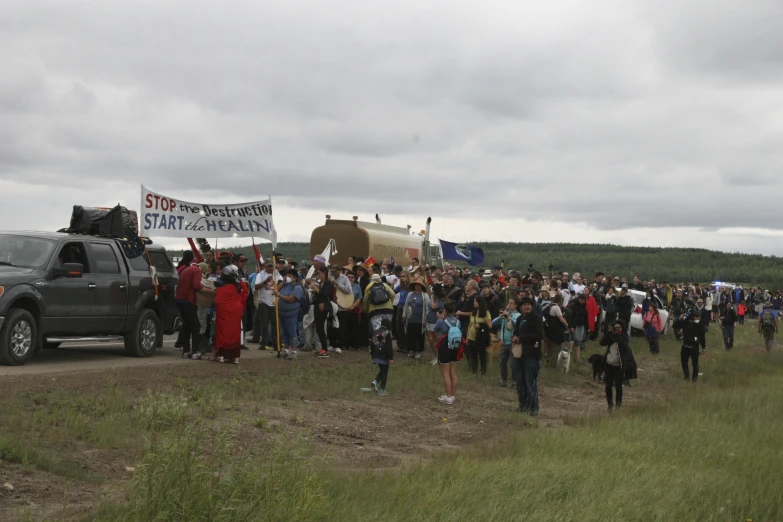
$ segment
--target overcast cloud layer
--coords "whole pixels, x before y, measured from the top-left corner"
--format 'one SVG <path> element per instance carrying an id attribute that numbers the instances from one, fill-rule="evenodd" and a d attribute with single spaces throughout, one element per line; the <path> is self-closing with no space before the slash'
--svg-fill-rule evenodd
<path id="1" fill-rule="evenodd" d="M 79 2 L 4 0 L 0 12 L 0 229 L 55 229 L 67 224 L 72 204 L 138 206 L 139 185 L 189 201 L 224 202 L 274 198 L 279 240 L 305 240 L 326 214 L 369 219 L 378 211 L 388 223 L 421 228 L 426 215 L 433 216 L 435 233 L 451 240 L 559 241 L 692 246 L 783 255 L 780 168 L 783 151 L 783 2 L 777 0 L 657 2 L 359 1 L 109 1 Z"/>

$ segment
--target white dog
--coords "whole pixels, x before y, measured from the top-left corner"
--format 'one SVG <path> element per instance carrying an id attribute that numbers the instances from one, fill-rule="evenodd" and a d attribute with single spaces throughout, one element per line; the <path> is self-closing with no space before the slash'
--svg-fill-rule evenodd
<path id="1" fill-rule="evenodd" d="M 559 352 L 557 360 L 557 368 L 561 370 L 562 372 L 567 374 L 569 372 L 571 355 L 570 350 L 564 349 Z"/>

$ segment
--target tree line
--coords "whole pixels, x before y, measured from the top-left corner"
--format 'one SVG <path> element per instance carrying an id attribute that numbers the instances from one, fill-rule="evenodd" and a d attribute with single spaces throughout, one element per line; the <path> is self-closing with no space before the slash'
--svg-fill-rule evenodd
<path id="1" fill-rule="evenodd" d="M 622 246 L 607 244 L 539 243 L 486 242 L 488 243 L 470 243 L 483 249 L 486 258 L 480 268 L 489 269 L 504 262 L 505 269 L 515 269 L 525 272 L 529 265 L 542 272 L 548 272 L 548 265 L 553 264 L 555 272 L 566 271 L 572 274 L 576 271 L 591 277 L 598 271 L 631 279 L 636 274 L 642 279 L 673 282 L 700 282 L 725 281 L 762 286 L 771 289 L 783 288 L 783 261 L 780 257 L 752 254 L 719 252 L 705 249 L 669 247 L 665 248 Z M 298 262 L 309 259 L 309 243 L 278 243 L 278 251 L 287 257 L 292 257 Z M 251 261 L 255 257 L 251 247 L 233 247 L 225 249 L 246 255 Z M 262 254 L 266 259 L 272 255 L 270 244 L 262 244 Z M 181 253 L 172 252 L 173 256 Z"/>

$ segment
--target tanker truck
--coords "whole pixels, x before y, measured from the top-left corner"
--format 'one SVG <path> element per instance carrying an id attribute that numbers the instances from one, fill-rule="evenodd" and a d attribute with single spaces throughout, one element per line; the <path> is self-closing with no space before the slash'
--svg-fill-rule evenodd
<path id="1" fill-rule="evenodd" d="M 352 220 L 339 220 L 327 215 L 325 225 L 315 228 L 312 232 L 310 242 L 310 259 L 322 253 L 331 240 L 335 241 L 337 253 L 332 256 L 329 262 L 346 266 L 349 256 L 365 258 L 373 257 L 378 263 L 393 257 L 396 265 L 409 266 L 413 258 L 418 258 L 421 265 L 426 266 L 441 262 L 440 248 L 438 244 L 431 246 L 429 238 L 431 218 L 427 218 L 426 229 L 418 233 L 411 233 L 411 226 L 405 228 L 381 224 L 376 215 L 376 223 L 358 221 L 358 217 L 354 216 Z"/>

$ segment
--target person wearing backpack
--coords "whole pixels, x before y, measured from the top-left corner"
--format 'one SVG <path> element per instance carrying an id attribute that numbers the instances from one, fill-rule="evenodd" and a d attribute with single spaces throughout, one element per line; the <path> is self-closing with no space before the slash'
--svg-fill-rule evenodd
<path id="1" fill-rule="evenodd" d="M 567 321 L 563 315 L 561 308 L 562 304 L 562 295 L 556 294 L 552 299 L 552 303 L 542 310 L 542 320 L 544 323 L 546 354 L 547 363 L 554 366 L 566 340 L 566 332 L 570 332 L 570 328 Z"/>
<path id="2" fill-rule="evenodd" d="M 487 309 L 487 303 L 483 296 L 479 295 L 474 299 L 474 309 L 473 314 L 469 317 L 469 321 L 467 337 L 468 352 L 470 365 L 473 374 L 477 374 L 480 362 L 481 375 L 486 375 L 488 355 L 487 350 L 491 341 L 490 336 L 492 325 L 491 315 Z"/>
<path id="3" fill-rule="evenodd" d="M 388 394 L 386 390 L 390 365 L 394 363 L 394 353 L 392 345 L 391 324 L 391 315 L 383 315 L 378 326 L 371 334 L 370 349 L 372 363 L 378 366 L 379 372 L 371 384 L 373 389 L 380 395 L 384 396 Z"/>
<path id="4" fill-rule="evenodd" d="M 506 309 L 501 311 L 499 316 L 493 320 L 492 324 L 494 329 L 498 329 L 498 336 L 501 342 L 500 359 L 500 373 L 501 375 L 499 384 L 502 388 L 507 386 L 508 368 L 508 364 L 511 357 L 513 332 L 516 321 L 521 314 L 517 310 L 517 297 L 511 296 L 508 300 Z M 517 381 L 516 366 L 512 360 L 511 367 L 511 375 L 512 383 L 515 387 Z"/>
<path id="5" fill-rule="evenodd" d="M 529 297 L 522 297 L 520 301 L 521 314 L 516 323 L 511 342 L 519 346 L 512 345 L 512 355 L 517 366 L 517 391 L 519 404 L 518 411 L 534 416 L 538 415 L 539 408 L 537 383 L 542 353 L 541 345 L 543 341 L 544 334 L 543 323 L 535 311 L 533 300 Z"/>
<path id="6" fill-rule="evenodd" d="M 362 305 L 363 312 L 367 315 L 369 334 L 380 328 L 383 318 L 387 317 L 391 322 L 394 312 L 393 307 L 394 291 L 389 285 L 383 282 L 380 274 L 375 273 L 371 276 L 370 283 L 364 290 Z"/>
<path id="7" fill-rule="evenodd" d="M 433 330 L 438 338 L 436 345 L 438 354 L 437 358 L 444 383 L 445 394 L 439 397 L 439 401 L 448 405 L 454 405 L 458 379 L 457 378 L 457 364 L 463 344 L 462 334 L 458 320 L 455 316 L 456 307 L 453 301 L 446 301 L 438 313 L 439 318 Z"/>
<path id="8" fill-rule="evenodd" d="M 298 356 L 297 352 L 298 344 L 298 322 L 302 309 L 302 303 L 305 298 L 303 288 L 297 281 L 297 274 L 295 270 L 291 270 L 280 274 L 284 276 L 284 283 L 277 290 L 273 290 L 274 295 L 278 298 L 278 308 L 280 323 L 280 328 L 284 351 L 284 356 L 292 360 L 297 360 Z"/>
<path id="9" fill-rule="evenodd" d="M 774 337 L 778 330 L 777 312 L 772 307 L 772 303 L 768 302 L 764 304 L 764 309 L 760 312 L 758 325 L 759 333 L 763 334 L 766 349 L 768 352 L 772 349 L 774 341 Z"/>

